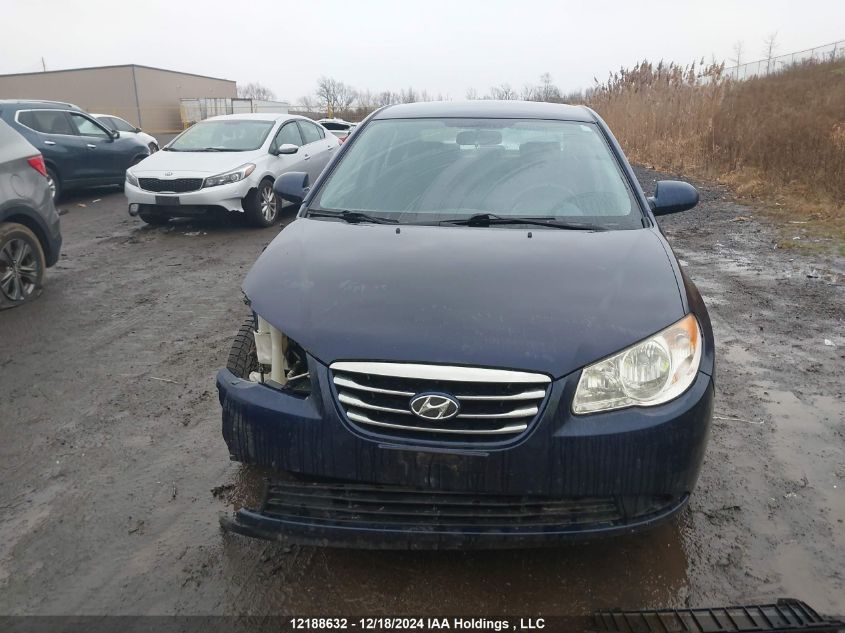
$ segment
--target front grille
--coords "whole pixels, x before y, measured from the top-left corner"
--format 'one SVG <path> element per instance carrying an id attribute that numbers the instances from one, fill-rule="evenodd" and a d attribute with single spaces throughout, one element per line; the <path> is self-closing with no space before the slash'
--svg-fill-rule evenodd
<path id="1" fill-rule="evenodd" d="M 181 193 L 199 190 L 202 187 L 203 179 L 199 178 L 183 178 L 169 179 L 147 178 L 139 178 L 139 187 L 143 190 L 155 192 Z"/>
<path id="2" fill-rule="evenodd" d="M 360 429 L 399 438 L 448 442 L 477 442 L 513 439 L 526 431 L 537 417 L 550 383 L 550 378 L 542 374 L 482 368 L 392 363 L 358 362 L 336 362 L 330 367 L 339 403 L 349 422 Z M 411 404 L 415 397 L 427 394 L 441 394 L 452 398 L 460 405 L 457 415 L 448 419 L 429 419 L 419 416 L 412 411 Z"/>
<path id="3" fill-rule="evenodd" d="M 310 482 L 282 481 L 267 483 L 260 513 L 274 519 L 302 522 L 355 526 L 382 526 L 429 529 L 471 527 L 502 528 L 611 526 L 636 517 L 624 511 L 625 505 L 620 497 L 561 497 L 487 494 L 422 490 L 395 486 L 358 484 L 339 482 Z M 647 499 L 637 498 L 638 517 L 651 514 L 666 506 L 665 498 L 656 497 Z"/>

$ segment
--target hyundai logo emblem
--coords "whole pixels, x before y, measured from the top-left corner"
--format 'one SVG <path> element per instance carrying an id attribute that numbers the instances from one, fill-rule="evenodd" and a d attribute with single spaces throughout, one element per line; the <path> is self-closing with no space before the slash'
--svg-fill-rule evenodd
<path id="1" fill-rule="evenodd" d="M 410 409 L 418 417 L 429 420 L 443 420 L 450 419 L 456 416 L 460 410 L 460 406 L 457 400 L 452 397 L 445 394 L 435 394 L 430 393 L 416 395 L 410 402 Z"/>
<path id="2" fill-rule="evenodd" d="M 164 171 L 164 176 L 172 176 L 173 174 L 173 172 L 171 171 L 166 171 L 165 173 Z"/>

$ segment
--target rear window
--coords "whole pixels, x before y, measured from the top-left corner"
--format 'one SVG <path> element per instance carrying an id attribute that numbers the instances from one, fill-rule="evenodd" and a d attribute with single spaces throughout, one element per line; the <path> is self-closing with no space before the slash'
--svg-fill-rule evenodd
<path id="1" fill-rule="evenodd" d="M 409 119 L 374 121 L 358 132 L 356 139 L 315 199 L 314 206 L 329 210 L 354 210 L 410 223 L 464 218 L 486 212 L 505 217 L 527 217 L 591 223 L 610 229 L 642 228 L 642 214 L 617 161 L 596 124 L 561 121 L 500 119 Z"/>

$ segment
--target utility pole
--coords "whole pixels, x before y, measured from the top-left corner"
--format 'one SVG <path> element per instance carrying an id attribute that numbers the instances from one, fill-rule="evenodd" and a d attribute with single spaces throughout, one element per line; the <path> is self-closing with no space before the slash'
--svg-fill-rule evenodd
<path id="1" fill-rule="evenodd" d="M 43 71 L 46 72 L 46 65 L 44 57 L 43 56 L 41 57 L 42 67 Z"/>

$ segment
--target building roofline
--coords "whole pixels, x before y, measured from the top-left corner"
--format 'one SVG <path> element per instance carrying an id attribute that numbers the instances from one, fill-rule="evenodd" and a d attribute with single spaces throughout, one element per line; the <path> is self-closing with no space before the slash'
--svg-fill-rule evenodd
<path id="1" fill-rule="evenodd" d="M 236 81 L 228 79 L 193 73 L 167 69 L 138 64 L 116 64 L 101 66 L 72 68 L 44 71 L 39 71 L 16 73 L 0 74 L 0 78 L 23 76 L 37 76 L 49 74 L 90 70 L 112 69 L 117 68 L 143 68 L 158 71 L 190 76 L 227 82 L 236 83 Z"/>

